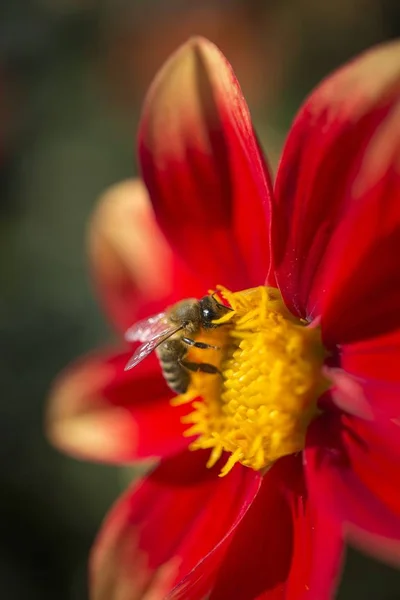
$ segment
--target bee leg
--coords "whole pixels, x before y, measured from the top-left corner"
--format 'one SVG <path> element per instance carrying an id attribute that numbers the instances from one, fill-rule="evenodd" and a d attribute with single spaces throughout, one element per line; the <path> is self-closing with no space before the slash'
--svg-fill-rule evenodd
<path id="1" fill-rule="evenodd" d="M 183 360 L 178 361 L 182 367 L 190 371 L 195 372 L 201 372 L 211 374 L 218 374 L 222 376 L 221 371 L 215 366 L 211 364 L 207 363 L 199 363 Z"/>
<path id="2" fill-rule="evenodd" d="M 202 349 L 214 349 L 219 350 L 222 348 L 221 347 L 202 342 L 198 342 L 190 338 L 184 337 L 180 340 L 184 343 L 190 346 L 191 346 Z"/>

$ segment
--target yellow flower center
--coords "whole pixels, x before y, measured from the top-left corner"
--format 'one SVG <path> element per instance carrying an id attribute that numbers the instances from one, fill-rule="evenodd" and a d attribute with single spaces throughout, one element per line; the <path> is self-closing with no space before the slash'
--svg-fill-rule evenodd
<path id="1" fill-rule="evenodd" d="M 321 368 L 326 354 L 322 345 L 319 327 L 311 327 L 291 314 L 285 306 L 278 289 L 263 286 L 233 293 L 219 286 L 219 294 L 228 301 L 233 310 L 217 321 L 218 327 L 201 333 L 196 339 L 220 346 L 220 350 L 191 348 L 189 360 L 211 363 L 218 367 L 221 374 L 193 373 L 187 392 L 173 399 L 173 405 L 192 402 L 193 412 L 186 417 L 184 422 L 191 425 L 184 435 L 197 436 L 189 449 L 212 449 L 207 467 L 213 466 L 225 451 L 232 453 L 221 472 L 222 476 L 228 473 L 237 461 L 256 470 L 265 470 L 280 457 L 300 451 L 304 446 L 306 430 L 310 422 L 317 414 L 317 398 L 328 387 Z"/>

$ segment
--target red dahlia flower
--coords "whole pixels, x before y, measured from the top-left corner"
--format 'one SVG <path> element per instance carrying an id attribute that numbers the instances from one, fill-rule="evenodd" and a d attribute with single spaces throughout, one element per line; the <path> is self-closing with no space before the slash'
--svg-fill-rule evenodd
<path id="1" fill-rule="evenodd" d="M 137 319 L 155 313 L 185 297 L 200 297 L 220 283 L 229 287 L 219 292 L 231 306 L 228 326 L 214 329 L 218 340 L 225 330 L 222 382 L 209 389 L 216 376 L 195 373 L 186 393 L 173 400 L 154 353 L 129 372 L 124 370 L 133 348 L 116 354 L 95 354 L 72 367 L 55 385 L 49 415 L 49 431 L 55 445 L 77 456 L 122 464 L 145 458 L 161 458 L 155 470 L 125 493 L 108 516 L 93 551 L 91 568 L 93 600 L 173 599 L 294 599 L 322 600 L 332 597 L 346 540 L 395 563 L 400 560 L 400 446 L 399 442 L 400 340 L 400 44 L 394 43 L 370 51 L 328 78 L 308 98 L 296 118 L 287 139 L 274 189 L 254 132 L 247 107 L 230 66 L 217 48 L 204 39 L 193 39 L 180 49 L 159 72 L 146 100 L 139 133 L 139 161 L 152 204 L 140 182 L 114 190 L 100 208 L 91 228 L 91 250 L 96 280 L 112 321 L 122 333 Z"/>

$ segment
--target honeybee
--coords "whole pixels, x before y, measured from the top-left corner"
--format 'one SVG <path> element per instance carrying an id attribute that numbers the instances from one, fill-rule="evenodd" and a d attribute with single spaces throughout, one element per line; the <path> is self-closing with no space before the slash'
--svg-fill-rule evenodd
<path id="1" fill-rule="evenodd" d="M 203 330 L 209 330 L 222 325 L 212 323 L 233 309 L 217 301 L 214 295 L 208 295 L 199 300 L 193 298 L 180 301 L 163 312 L 140 321 L 127 330 L 124 338 L 129 342 L 143 342 L 136 350 L 124 369 L 129 370 L 136 366 L 151 353 L 155 350 L 159 359 L 164 377 L 169 387 L 178 394 L 184 393 L 189 386 L 191 372 L 200 372 L 212 374 L 219 374 L 217 366 L 204 362 L 193 362 L 186 359 L 189 347 L 220 350 L 221 347 L 192 339 Z"/>

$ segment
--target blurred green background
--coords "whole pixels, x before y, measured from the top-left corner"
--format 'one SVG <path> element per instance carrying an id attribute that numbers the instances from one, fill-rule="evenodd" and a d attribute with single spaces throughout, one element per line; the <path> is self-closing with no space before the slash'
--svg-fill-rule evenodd
<path id="1" fill-rule="evenodd" d="M 2 0 L 0 7 L 0 281 L 0 342 L 1 346 L 0 461 L 0 597 L 5 600 L 85 600 L 86 596 L 86 564 L 88 551 L 104 513 L 127 482 L 128 475 L 110 467 L 81 463 L 60 455 L 48 445 L 43 433 L 43 415 L 48 389 L 55 374 L 73 358 L 106 341 L 111 336 L 90 288 L 85 253 L 85 227 L 97 197 L 110 185 L 136 173 L 134 139 L 140 106 L 148 83 L 168 54 L 191 34 L 203 34 L 217 43 L 233 64 L 251 108 L 257 129 L 274 167 L 286 132 L 297 106 L 314 85 L 333 68 L 372 44 L 400 34 L 400 2 L 396 0 L 213 0 L 100 0 Z M 400 600 L 400 574 L 350 550 L 339 599 Z"/>

